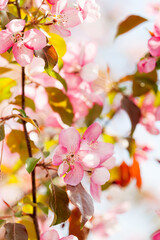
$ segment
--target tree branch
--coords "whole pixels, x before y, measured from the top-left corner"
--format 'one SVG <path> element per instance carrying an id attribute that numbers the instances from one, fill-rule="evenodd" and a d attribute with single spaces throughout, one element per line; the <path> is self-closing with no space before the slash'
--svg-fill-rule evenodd
<path id="1" fill-rule="evenodd" d="M 32 186 L 32 195 L 33 203 L 37 204 L 36 195 L 36 176 L 35 169 L 34 169 L 31 174 Z M 23 126 L 25 137 L 26 142 L 27 146 L 28 152 L 29 157 L 32 157 L 32 151 L 29 137 L 26 126 L 26 122 L 24 120 L 23 122 Z M 36 232 L 37 236 L 37 240 L 40 240 L 40 236 L 38 223 L 37 214 L 37 207 L 35 206 L 33 206 L 33 214 L 32 216 L 35 227 Z M 25 112 L 25 69 L 26 68 L 22 67 L 22 98 L 22 108 Z"/>

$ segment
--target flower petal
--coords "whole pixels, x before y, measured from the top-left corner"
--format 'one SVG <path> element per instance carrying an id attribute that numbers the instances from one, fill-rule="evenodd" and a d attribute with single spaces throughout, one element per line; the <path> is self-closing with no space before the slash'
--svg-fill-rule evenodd
<path id="1" fill-rule="evenodd" d="M 21 66 L 24 66 L 32 62 L 33 56 L 33 50 L 29 49 L 24 46 L 23 42 L 19 42 L 15 44 L 14 43 L 13 49 L 13 53 L 16 60 Z"/>
<path id="2" fill-rule="evenodd" d="M 81 181 L 83 177 L 84 174 L 83 167 L 81 166 L 82 165 L 76 162 L 75 164 L 71 166 L 71 170 L 67 173 L 64 179 L 65 183 L 69 184 L 70 185 L 74 186 L 78 185 Z"/>
<path id="3" fill-rule="evenodd" d="M 11 47 L 12 47 L 14 43 L 13 42 L 11 38 L 12 37 L 11 33 L 7 30 L 4 30 L 0 31 L 0 38 L 1 42 L 0 47 L 0 54 L 1 54 L 5 52 Z"/>
<path id="4" fill-rule="evenodd" d="M 67 149 L 60 145 L 58 146 L 57 147 L 55 151 L 55 154 L 54 154 L 52 163 L 57 166 L 60 165 L 65 158 L 66 157 Z"/>
<path id="5" fill-rule="evenodd" d="M 114 151 L 113 153 L 114 148 L 113 144 L 102 142 L 97 142 L 95 146 L 92 150 L 92 151 L 98 155 L 101 161 L 101 163 L 102 163 L 113 155 Z"/>
<path id="6" fill-rule="evenodd" d="M 101 186 L 96 184 L 91 180 L 90 185 L 90 191 L 93 198 L 98 202 L 100 202 L 101 190 Z"/>
<path id="7" fill-rule="evenodd" d="M 41 233 L 40 240 L 54 240 L 52 239 L 56 240 L 59 240 L 59 235 L 57 231 L 55 230 L 51 230 L 46 232 L 42 234 Z"/>
<path id="8" fill-rule="evenodd" d="M 110 178 L 110 174 L 107 168 L 103 167 L 99 167 L 101 168 L 96 168 L 93 172 L 91 178 L 91 179 L 94 183 L 98 185 L 102 185 L 106 183 Z"/>
<path id="9" fill-rule="evenodd" d="M 152 237 L 152 240 L 159 240 L 160 238 L 160 230 L 156 231 L 155 233 L 153 233 L 151 237 Z"/>
<path id="10" fill-rule="evenodd" d="M 75 128 L 71 127 L 67 129 L 63 129 L 60 134 L 59 138 L 59 142 L 63 147 L 67 148 L 67 149 L 69 153 L 73 152 L 73 153 L 77 152 L 80 146 L 80 140 L 81 140 L 79 132 L 75 129 Z"/>
<path id="11" fill-rule="evenodd" d="M 160 56 L 160 37 L 151 37 L 148 42 L 148 44 L 149 50 L 152 56 Z"/>
<path id="12" fill-rule="evenodd" d="M 37 29 L 33 29 L 26 31 L 24 34 L 24 45 L 28 48 L 34 50 L 38 50 L 44 48 L 46 45 L 46 37 L 42 32 Z"/>
<path id="13" fill-rule="evenodd" d="M 10 32 L 14 33 L 23 31 L 25 24 L 25 20 L 19 19 L 14 19 L 10 21 L 6 26 Z"/>
<path id="14" fill-rule="evenodd" d="M 98 166 L 100 162 L 100 159 L 97 154 L 89 153 L 87 154 L 83 157 L 82 162 L 84 165 L 85 166 L 89 168 L 94 168 Z"/>
<path id="15" fill-rule="evenodd" d="M 78 240 L 78 238 L 72 235 L 69 235 L 71 236 L 64 237 L 59 240 Z"/>
<path id="16" fill-rule="evenodd" d="M 74 27 L 82 23 L 82 19 L 81 14 L 77 9 L 73 8 L 68 8 L 64 10 L 61 13 L 62 21 L 63 21 L 62 23 L 66 29 L 67 28 Z"/>
<path id="17" fill-rule="evenodd" d="M 64 175 L 67 171 L 69 168 L 69 164 L 68 166 L 67 162 L 62 162 L 64 163 L 61 163 L 58 169 L 58 174 L 60 177 Z"/>
<path id="18" fill-rule="evenodd" d="M 100 135 L 102 131 L 102 128 L 99 123 L 96 122 L 94 123 L 88 127 L 83 136 L 83 139 L 87 141 L 88 143 L 95 142 L 98 138 Z"/>
<path id="19" fill-rule="evenodd" d="M 0 3 L 0 10 L 3 10 L 6 6 L 8 2 L 8 0 L 1 0 Z"/>
<path id="20" fill-rule="evenodd" d="M 112 169 L 115 165 L 116 160 L 115 157 L 112 157 L 106 160 L 106 161 L 102 163 L 102 166 L 108 169 Z"/>
<path id="21" fill-rule="evenodd" d="M 83 80 L 88 82 L 92 82 L 98 78 L 99 68 L 100 67 L 96 64 L 91 62 L 92 63 L 89 63 L 83 66 L 83 67 L 80 72 L 80 75 Z"/>

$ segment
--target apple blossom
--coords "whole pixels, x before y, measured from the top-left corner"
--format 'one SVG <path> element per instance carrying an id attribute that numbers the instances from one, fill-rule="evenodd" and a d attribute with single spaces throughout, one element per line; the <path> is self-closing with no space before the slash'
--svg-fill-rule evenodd
<path id="1" fill-rule="evenodd" d="M 151 238 L 153 239 L 151 240 L 159 240 L 160 238 L 160 230 L 156 231 L 156 232 L 152 234 Z"/>
<path id="2" fill-rule="evenodd" d="M 3 10 L 6 6 L 8 2 L 8 0 L 0 0 L 0 10 Z"/>
<path id="3" fill-rule="evenodd" d="M 80 148 L 80 143 L 81 139 L 79 133 L 75 128 L 71 127 L 70 128 L 62 130 L 59 137 L 59 144 L 57 148 L 53 157 L 53 164 L 57 166 L 59 166 L 58 173 L 59 176 L 63 176 L 65 174 L 64 180 L 66 183 L 74 186 L 80 183 L 83 177 L 84 172 L 78 152 Z"/>
<path id="4" fill-rule="evenodd" d="M 40 239 L 41 240 L 78 240 L 77 237 L 76 237 L 72 235 L 70 235 L 66 237 L 60 238 L 58 232 L 55 230 L 52 230 L 45 232 L 41 234 Z"/>
<path id="5" fill-rule="evenodd" d="M 56 30 L 60 33 L 65 36 L 70 36 L 71 34 L 71 33 L 68 29 L 76 26 L 82 23 L 82 18 L 80 13 L 77 9 L 73 8 L 68 8 L 67 5 L 67 0 L 59 0 L 52 6 L 51 10 L 51 14 L 49 14 L 49 16 L 53 21 L 54 26 Z"/>
<path id="6" fill-rule="evenodd" d="M 97 4 L 95 0 L 77 0 L 78 7 L 80 12 L 81 12 L 82 15 L 84 20 L 87 22 L 92 22 L 97 20 L 100 16 L 100 8 L 98 4 Z"/>
<path id="7" fill-rule="evenodd" d="M 138 66 L 138 71 L 141 73 L 148 73 L 154 70 L 156 66 L 156 59 L 152 57 L 148 57 L 150 58 L 146 58 L 139 61 Z"/>
<path id="8" fill-rule="evenodd" d="M 160 31 L 159 16 L 154 25 L 153 35 L 154 34 L 149 40 L 148 43 L 149 51 L 151 55 L 155 57 L 160 56 Z"/>
<path id="9" fill-rule="evenodd" d="M 46 36 L 40 31 L 36 29 L 32 29 L 25 32 L 22 32 L 25 26 L 25 20 L 19 19 L 14 19 L 9 22 L 6 26 L 7 29 L 1 31 L 0 34 L 1 41 L 0 50 L 0 54 L 6 52 L 9 48 L 13 47 L 13 54 L 17 62 L 22 66 L 24 66 L 32 62 L 33 56 L 33 50 L 35 50 L 42 49 L 46 44 Z"/>

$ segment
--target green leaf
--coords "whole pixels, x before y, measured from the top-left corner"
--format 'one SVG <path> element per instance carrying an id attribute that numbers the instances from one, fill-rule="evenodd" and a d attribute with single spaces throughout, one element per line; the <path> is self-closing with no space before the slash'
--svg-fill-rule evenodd
<path id="1" fill-rule="evenodd" d="M 100 115 L 102 111 L 103 107 L 96 103 L 95 103 L 93 107 L 89 110 L 88 115 L 87 115 L 85 120 L 88 127 L 89 126 L 100 116 Z"/>
<path id="2" fill-rule="evenodd" d="M 43 154 L 46 159 L 50 154 L 50 152 L 48 151 L 44 151 Z"/>
<path id="3" fill-rule="evenodd" d="M 139 121 L 141 116 L 141 112 L 139 108 L 130 100 L 129 99 L 128 97 L 124 96 L 121 102 L 121 106 L 127 113 L 131 121 L 132 127 L 131 134 L 133 134 L 134 130 L 135 130 L 136 126 L 137 125 Z"/>
<path id="4" fill-rule="evenodd" d="M 33 171 L 36 165 L 40 159 L 41 158 L 36 159 L 38 158 L 31 157 L 27 159 L 25 164 L 26 170 L 27 170 L 29 174 Z"/>
<path id="5" fill-rule="evenodd" d="M 4 124 L 0 124 L 0 141 L 2 141 L 5 137 Z"/>
<path id="6" fill-rule="evenodd" d="M 120 83 L 127 81 L 132 81 L 133 83 L 132 89 L 133 91 L 133 96 L 135 97 L 140 96 L 146 93 L 151 90 L 153 90 L 156 94 L 157 92 L 157 83 L 156 85 L 157 79 L 157 73 L 155 69 L 154 71 L 153 71 L 149 73 L 142 73 L 136 72 L 136 73 L 132 75 L 128 75 L 123 78 L 119 80 L 119 84 Z"/>
<path id="7" fill-rule="evenodd" d="M 134 154 L 136 149 L 136 144 L 135 139 L 131 137 L 132 138 L 126 138 L 129 144 L 128 148 L 127 149 L 130 155 L 131 158 Z"/>
<path id="8" fill-rule="evenodd" d="M 7 137 L 7 144 L 10 149 L 11 153 L 18 153 L 22 162 L 26 162 L 26 160 L 28 157 L 28 151 L 26 142 L 24 132 L 19 130 L 12 130 Z M 32 151 L 33 154 L 37 153 L 39 150 L 35 145 L 33 141 L 30 140 L 31 147 Z"/>
<path id="9" fill-rule="evenodd" d="M 10 98 L 12 94 L 10 90 L 11 90 L 12 87 L 16 85 L 16 81 L 13 80 L 9 78 L 0 78 L 0 102 L 2 102 L 2 101 Z"/>
<path id="10" fill-rule="evenodd" d="M 5 240 L 28 240 L 28 234 L 25 226 L 21 224 L 17 223 L 8 223 L 4 225 L 5 229 Z"/>
<path id="11" fill-rule="evenodd" d="M 23 215 L 21 210 L 15 213 L 15 217 L 22 217 L 22 215 Z"/>
<path id="12" fill-rule="evenodd" d="M 46 91 L 48 95 L 48 101 L 53 111 L 58 112 L 63 122 L 68 125 L 70 126 L 72 124 L 74 115 L 73 113 L 73 109 L 69 99 L 67 95 L 61 90 L 53 87 L 48 87 L 50 88 L 46 88 Z"/>
<path id="13" fill-rule="evenodd" d="M 30 108 L 34 111 L 35 111 L 35 104 L 33 100 L 27 97 L 25 97 L 25 107 L 29 107 Z M 21 95 L 17 95 L 14 99 L 14 100 L 9 103 L 15 105 L 16 105 L 21 107 L 22 105 L 22 96 Z"/>
<path id="14" fill-rule="evenodd" d="M 61 83 L 66 91 L 67 91 L 67 85 L 65 80 L 61 77 L 59 73 L 58 73 L 53 70 L 52 69 L 52 73 L 51 71 L 49 75 L 56 79 L 60 82 L 61 82 Z"/>
<path id="15" fill-rule="evenodd" d="M 50 207 L 54 213 L 54 218 L 52 223 L 51 226 L 54 225 L 59 224 L 67 220 L 70 216 L 70 210 L 68 206 L 69 204 L 69 200 L 67 194 L 63 189 L 56 186 L 52 183 L 51 183 L 49 187 L 50 189 L 51 194 L 50 201 Z"/>
<path id="16" fill-rule="evenodd" d="M 45 62 L 45 68 L 46 72 L 50 75 L 52 71 L 54 66 L 57 64 L 58 60 L 58 56 L 56 51 L 54 47 L 52 46 L 46 46 L 46 47 L 40 50 L 36 50 L 34 51 L 36 56 L 42 58 Z"/>
<path id="17" fill-rule="evenodd" d="M 134 28 L 140 24 L 146 21 L 147 21 L 147 19 L 136 15 L 132 15 L 128 16 L 125 20 L 121 22 L 118 26 L 117 32 L 115 37 L 119 37 L 118 36 L 127 32 Z"/>
<path id="18" fill-rule="evenodd" d="M 92 198 L 90 196 L 83 187 L 81 183 L 75 186 L 67 185 L 67 191 L 69 198 L 73 205 L 75 205 L 80 211 L 82 215 L 82 220 L 81 227 L 83 227 L 88 220 L 93 216 L 94 212 L 94 208 Z"/>
<path id="19" fill-rule="evenodd" d="M 0 220 L 0 227 L 4 226 L 2 225 L 7 221 L 0 219 Z"/>
<path id="20" fill-rule="evenodd" d="M 38 206 L 43 212 L 44 213 L 48 216 L 48 211 L 49 211 L 48 207 L 43 204 L 44 203 L 38 202 L 38 204 L 37 202 Z"/>

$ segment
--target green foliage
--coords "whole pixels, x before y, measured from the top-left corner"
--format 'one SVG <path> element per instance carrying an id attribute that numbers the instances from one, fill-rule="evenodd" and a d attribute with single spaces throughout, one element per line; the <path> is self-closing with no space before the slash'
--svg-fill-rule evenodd
<path id="1" fill-rule="evenodd" d="M 67 194 L 63 189 L 58 187 L 52 183 L 51 183 L 49 187 L 50 189 L 51 194 L 50 199 L 50 207 L 54 213 L 54 218 L 52 223 L 51 226 L 54 225 L 59 224 L 67 220 L 70 216 L 70 210 L 68 206 L 69 204 L 69 200 Z"/>
<path id="2" fill-rule="evenodd" d="M 5 137 L 4 124 L 0 124 L 0 141 L 2 141 Z"/>
<path id="3" fill-rule="evenodd" d="M 29 107 L 30 108 L 34 111 L 35 111 L 35 104 L 33 100 L 25 96 L 25 107 Z M 16 105 L 21 107 L 22 105 L 22 96 L 21 95 L 17 95 L 14 99 L 14 100 L 9 103 L 15 105 Z"/>
<path id="4" fill-rule="evenodd" d="M 31 158 L 27 158 L 25 165 L 26 169 L 28 172 L 29 173 L 31 173 L 34 169 L 36 165 L 40 159 L 41 158 L 36 159 L 38 158 L 29 157 Z"/>
<path id="5" fill-rule="evenodd" d="M 12 130 L 7 137 L 7 144 L 10 149 L 11 152 L 14 153 L 18 153 L 20 156 L 21 162 L 22 160 L 25 164 L 27 157 L 28 159 L 28 151 L 25 138 L 24 132 L 19 130 Z M 37 153 L 39 151 L 37 147 L 35 146 L 34 142 L 30 140 L 32 150 L 33 154 Z"/>
<path id="6" fill-rule="evenodd" d="M 70 126 L 72 124 L 74 115 L 73 113 L 73 109 L 69 99 L 65 93 L 63 93 L 63 91 L 54 87 L 45 88 L 48 95 L 48 101 L 53 111 L 58 112 L 63 122 L 68 125 Z"/>
<path id="7" fill-rule="evenodd" d="M 135 74 L 131 75 L 128 75 L 119 80 L 119 83 L 128 81 L 132 81 L 133 83 L 132 89 L 133 93 L 133 96 L 136 97 L 140 96 L 146 93 L 151 90 L 153 90 L 156 94 L 157 92 L 157 83 L 156 85 L 157 79 L 157 73 L 155 69 L 154 71 L 147 73 L 139 73 L 138 70 Z"/>
<path id="8" fill-rule="evenodd" d="M 147 19 L 136 15 L 131 15 L 129 16 L 123 21 L 118 25 L 117 34 L 116 32 L 116 37 L 118 37 L 118 36 L 127 32 L 134 28 L 140 24 L 146 21 L 147 21 Z"/>
<path id="9" fill-rule="evenodd" d="M 91 109 L 89 110 L 88 115 L 87 115 L 85 120 L 87 125 L 88 126 L 92 124 L 100 115 L 102 111 L 103 107 L 96 103 L 95 103 Z"/>
<path id="10" fill-rule="evenodd" d="M 10 78 L 0 78 L 0 102 L 2 102 L 2 101 L 10 98 L 12 94 L 11 91 L 10 91 L 12 87 L 16 85 L 16 81 L 15 81 Z"/>

